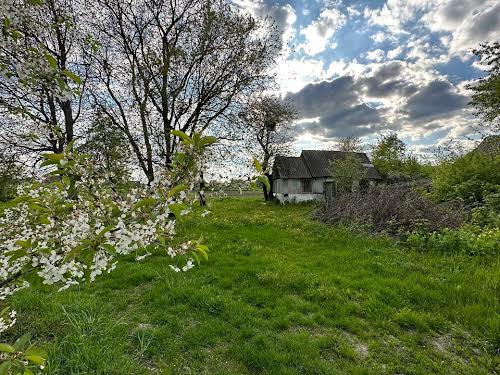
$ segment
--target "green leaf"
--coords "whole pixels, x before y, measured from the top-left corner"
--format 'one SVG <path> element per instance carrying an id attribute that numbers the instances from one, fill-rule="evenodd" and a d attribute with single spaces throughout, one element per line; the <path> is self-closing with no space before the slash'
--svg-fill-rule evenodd
<path id="1" fill-rule="evenodd" d="M 199 144 L 201 148 L 202 147 L 205 147 L 212 144 L 217 142 L 219 140 L 215 137 L 211 136 L 206 136 L 201 139 Z"/>
<path id="2" fill-rule="evenodd" d="M 172 129 L 171 134 L 180 138 L 186 141 L 187 142 L 191 142 L 191 138 L 184 132 L 179 130 L 173 130 Z"/>
<path id="3" fill-rule="evenodd" d="M 0 364 L 0 375 L 7 375 L 9 370 L 10 369 L 12 365 L 12 361 L 7 361 Z"/>
<path id="4" fill-rule="evenodd" d="M 42 348 L 36 346 L 32 346 L 28 348 L 24 353 L 25 356 L 30 355 L 38 356 L 39 357 L 45 360 L 48 358 L 48 355 L 46 351 Z"/>
<path id="5" fill-rule="evenodd" d="M 4 343 L 0 343 L 0 352 L 9 353 L 14 353 L 16 351 L 14 347 L 8 344 Z"/>
<path id="6" fill-rule="evenodd" d="M 34 375 L 32 371 L 26 368 L 25 367 L 23 375 Z"/>
<path id="7" fill-rule="evenodd" d="M 168 197 L 172 197 L 176 195 L 182 191 L 187 189 L 188 187 L 187 185 L 183 184 L 176 186 L 171 189 L 168 193 Z"/>
<path id="8" fill-rule="evenodd" d="M 62 70 L 62 74 L 63 74 L 69 78 L 74 82 L 80 85 L 82 82 L 80 77 L 74 73 L 68 70 Z"/>
<path id="9" fill-rule="evenodd" d="M 208 246 L 200 244 L 197 247 L 197 249 L 205 251 L 208 251 L 209 250 Z"/>
<path id="10" fill-rule="evenodd" d="M 255 157 L 253 160 L 253 164 L 255 168 L 258 171 L 256 172 L 262 173 L 263 171 L 263 169 L 261 164 Z"/>
<path id="11" fill-rule="evenodd" d="M 53 69 L 57 69 L 58 67 L 56 58 L 55 58 L 50 54 L 46 52 L 45 55 L 45 57 L 47 61 Z"/>
<path id="12" fill-rule="evenodd" d="M 175 216 L 178 220 L 181 217 L 180 214 L 181 211 L 187 208 L 187 206 L 183 204 L 175 203 L 177 204 L 170 204 L 168 208 Z"/>
<path id="13" fill-rule="evenodd" d="M 86 245 L 82 245 L 84 244 L 80 245 L 79 245 L 74 248 L 65 256 L 65 260 L 69 260 L 74 259 L 84 250 L 89 247 Z"/>
<path id="14" fill-rule="evenodd" d="M 13 251 L 8 254 L 6 252 L 6 255 L 11 255 L 9 259 L 9 263 L 11 263 L 17 259 L 18 259 L 26 255 L 27 253 L 28 252 L 24 249 L 18 249 L 20 250 Z"/>
<path id="15" fill-rule="evenodd" d="M 136 210 L 142 207 L 156 204 L 157 200 L 154 198 L 144 198 L 139 201 L 134 205 L 133 210 Z"/>
<path id="16" fill-rule="evenodd" d="M 26 333 L 17 340 L 16 341 L 13 346 L 14 347 L 16 351 L 20 351 L 27 345 L 31 338 L 31 334 L 30 333 Z"/>
<path id="17" fill-rule="evenodd" d="M 24 358 L 29 361 L 39 366 L 43 365 L 45 363 L 45 359 L 37 355 L 25 355 Z"/>
<path id="18" fill-rule="evenodd" d="M 43 156 L 42 157 L 47 160 L 59 161 L 63 159 L 64 158 L 64 154 L 62 153 L 45 153 L 41 155 Z"/>
<path id="19" fill-rule="evenodd" d="M 107 251 L 109 253 L 113 255 L 116 255 L 116 248 L 112 245 L 108 243 L 103 243 L 105 244 L 101 244 L 100 247 Z"/>
<path id="20" fill-rule="evenodd" d="M 27 0 L 28 4 L 33 5 L 43 5 L 43 0 Z"/>
<path id="21" fill-rule="evenodd" d="M 268 178 L 265 176 L 258 176 L 257 179 L 266 187 L 269 192 L 270 189 L 270 184 Z"/>
<path id="22" fill-rule="evenodd" d="M 15 244 L 23 248 L 30 248 L 31 246 L 31 241 L 30 241 L 19 240 L 15 242 Z"/>

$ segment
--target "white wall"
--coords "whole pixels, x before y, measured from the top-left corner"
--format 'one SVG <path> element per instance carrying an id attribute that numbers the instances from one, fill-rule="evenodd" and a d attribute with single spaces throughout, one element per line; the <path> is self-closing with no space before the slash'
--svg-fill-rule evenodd
<path id="1" fill-rule="evenodd" d="M 317 200 L 324 200 L 324 195 L 322 194 L 306 193 L 296 193 L 288 194 L 285 198 L 285 194 L 281 193 L 276 193 L 275 196 L 278 201 L 282 203 L 293 202 L 297 202 L 295 203 L 301 202 Z"/>

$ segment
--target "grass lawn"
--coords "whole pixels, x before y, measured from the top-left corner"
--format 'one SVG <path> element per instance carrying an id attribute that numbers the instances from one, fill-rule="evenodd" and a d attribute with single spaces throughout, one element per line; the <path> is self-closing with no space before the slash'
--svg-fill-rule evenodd
<path id="1" fill-rule="evenodd" d="M 48 374 L 392 374 L 498 374 L 500 370 L 500 258 L 487 258 L 425 254 L 399 249 L 388 240 L 357 236 L 313 221 L 310 217 L 312 205 L 266 205 L 257 198 L 229 198 L 221 201 L 212 200 L 212 214 L 204 220 L 194 216 L 179 224 L 179 231 L 184 240 L 202 235 L 210 249 L 210 260 L 186 274 L 172 273 L 166 254 L 156 254 L 139 263 L 133 262 L 133 256 L 121 263 L 117 270 L 92 284 L 58 293 L 51 288 L 39 285 L 21 292 L 13 298 L 13 306 L 18 310 L 19 320 L 14 336 L 30 331 L 45 345 L 51 355 Z"/>

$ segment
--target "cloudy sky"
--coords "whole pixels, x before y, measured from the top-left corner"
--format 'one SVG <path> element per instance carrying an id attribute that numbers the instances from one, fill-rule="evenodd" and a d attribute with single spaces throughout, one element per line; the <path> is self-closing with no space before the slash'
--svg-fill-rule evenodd
<path id="1" fill-rule="evenodd" d="M 286 44 L 277 69 L 281 94 L 295 102 L 302 115 L 297 128 L 297 149 L 330 147 L 337 138 L 351 135 L 361 137 L 367 144 L 385 132 L 394 131 L 418 153 L 449 139 L 464 139 L 473 134 L 477 122 L 467 105 L 470 95 L 464 86 L 481 76 L 482 70 L 469 51 L 481 42 L 500 40 L 500 0 L 372 0 L 368 1 L 340 0 L 232 0 L 236 5 L 257 16 L 269 16 L 274 18 Z"/>

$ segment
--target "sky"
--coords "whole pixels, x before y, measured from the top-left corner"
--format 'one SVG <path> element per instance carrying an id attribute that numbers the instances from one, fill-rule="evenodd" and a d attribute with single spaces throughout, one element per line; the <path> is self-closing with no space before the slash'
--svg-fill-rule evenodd
<path id="1" fill-rule="evenodd" d="M 275 22 L 284 43 L 282 54 L 277 63 L 276 71 L 280 94 L 295 104 L 301 116 L 296 126 L 296 150 L 332 148 L 339 137 L 358 136 L 366 144 L 374 142 L 380 135 L 395 132 L 415 152 L 425 156 L 429 149 L 443 144 L 450 139 L 461 140 L 477 137 L 477 121 L 468 105 L 470 93 L 465 86 L 485 74 L 471 52 L 480 43 L 500 40 L 500 0 L 382 0 L 364 1 L 342 0 L 232 0 L 235 5 L 258 17 L 271 17 Z"/>

